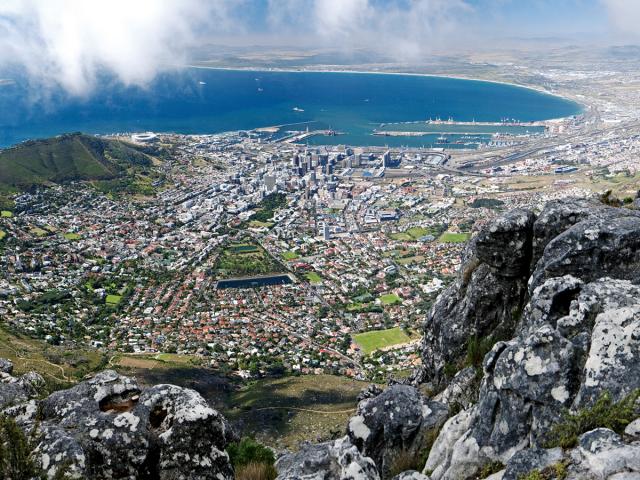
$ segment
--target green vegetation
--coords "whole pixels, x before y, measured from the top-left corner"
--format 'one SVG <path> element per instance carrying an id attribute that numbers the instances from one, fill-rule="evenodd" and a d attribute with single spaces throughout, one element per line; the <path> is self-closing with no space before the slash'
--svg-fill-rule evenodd
<path id="1" fill-rule="evenodd" d="M 267 253 L 260 245 L 248 243 L 236 243 L 223 248 L 217 259 L 214 267 L 215 273 L 218 278 L 227 278 L 237 276 L 242 276 L 261 275 L 280 272 L 284 270 L 282 266 Z"/>
<path id="2" fill-rule="evenodd" d="M 0 240 L 4 239 L 6 236 L 7 235 L 5 231 L 1 230 L 0 231 Z"/>
<path id="3" fill-rule="evenodd" d="M 394 293 L 389 293 L 391 294 L 385 294 L 381 296 L 380 297 L 381 302 L 385 305 L 393 305 L 401 303 L 401 299 L 398 295 Z"/>
<path id="4" fill-rule="evenodd" d="M 302 375 L 263 379 L 246 383 L 239 389 L 234 389 L 225 399 L 221 409 L 223 414 L 232 421 L 240 422 L 246 426 L 246 435 L 252 435 L 261 442 L 279 448 L 298 449 L 301 442 L 310 439 L 328 440 L 340 436 L 348 420 L 355 410 L 357 395 L 368 384 L 341 376 L 327 375 Z"/>
<path id="5" fill-rule="evenodd" d="M 32 227 L 30 230 L 30 232 L 34 235 L 38 237 L 43 237 L 48 235 L 50 233 L 45 230 L 41 228 L 37 227 Z"/>
<path id="6" fill-rule="evenodd" d="M 282 256 L 284 260 L 289 261 L 295 260 L 299 258 L 299 255 L 296 253 L 292 251 L 287 251 L 283 253 Z"/>
<path id="7" fill-rule="evenodd" d="M 232 253 L 237 254 L 255 253 L 260 251 L 258 246 L 250 244 L 234 244 L 229 247 L 229 249 Z"/>
<path id="8" fill-rule="evenodd" d="M 75 241 L 81 239 L 81 235 L 72 232 L 68 232 L 63 235 L 65 239 L 72 241 Z"/>
<path id="9" fill-rule="evenodd" d="M 497 342 L 497 341 L 493 336 L 483 337 L 481 338 L 474 334 L 467 342 L 467 349 L 466 366 L 472 366 L 481 369 L 484 358 Z"/>
<path id="10" fill-rule="evenodd" d="M 311 283 L 314 284 L 318 284 L 322 283 L 322 279 L 318 273 L 314 272 L 309 272 L 305 274 L 305 278 Z"/>
<path id="11" fill-rule="evenodd" d="M 401 344 L 408 343 L 411 339 L 400 327 L 397 327 L 385 330 L 378 330 L 355 334 L 353 337 L 354 341 L 359 345 L 364 355 L 368 355 L 381 348 Z"/>
<path id="12" fill-rule="evenodd" d="M 282 193 L 273 193 L 263 199 L 258 206 L 258 210 L 248 219 L 251 221 L 268 222 L 272 219 L 275 212 L 280 208 L 287 205 L 286 195 Z"/>
<path id="13" fill-rule="evenodd" d="M 534 470 L 524 475 L 519 475 L 518 480 L 565 480 L 568 474 L 566 461 L 560 461 L 541 470 Z"/>
<path id="14" fill-rule="evenodd" d="M 429 228 L 423 227 L 412 227 L 408 229 L 403 232 L 399 232 L 393 233 L 388 236 L 393 239 L 399 241 L 415 241 L 422 237 L 427 235 L 431 235 L 437 237 L 443 232 L 444 228 L 443 226 L 437 226 Z"/>
<path id="15" fill-rule="evenodd" d="M 637 418 L 638 413 L 636 403 L 640 396 L 640 389 L 636 389 L 618 402 L 614 402 L 609 392 L 604 392 L 592 407 L 582 409 L 575 413 L 566 413 L 563 420 L 552 428 L 547 437 L 545 448 L 553 448 L 557 447 L 572 448 L 577 445 L 578 437 L 582 434 L 597 428 L 608 428 L 621 435 L 627 425 Z"/>
<path id="16" fill-rule="evenodd" d="M 470 205 L 471 208 L 496 208 L 504 205 L 504 202 L 500 200 L 491 198 L 476 198 Z"/>
<path id="17" fill-rule="evenodd" d="M 271 222 L 263 222 L 256 220 L 250 220 L 248 224 L 249 227 L 256 228 L 271 228 L 274 224 Z"/>
<path id="18" fill-rule="evenodd" d="M 27 300 L 18 300 L 17 305 L 23 312 L 38 313 L 42 313 L 46 312 L 49 306 L 55 305 L 72 301 L 72 297 L 70 292 L 65 290 L 50 290 L 29 301 Z"/>
<path id="19" fill-rule="evenodd" d="M 420 255 L 416 255 L 418 256 L 413 256 L 398 258 L 396 261 L 398 264 L 403 265 L 415 264 L 423 262 L 425 259 L 425 257 Z"/>
<path id="20" fill-rule="evenodd" d="M 11 211 L 3 210 L 0 213 L 0 217 L 3 218 L 9 218 L 13 217 L 13 213 Z"/>
<path id="21" fill-rule="evenodd" d="M 277 472 L 274 467 L 275 460 L 275 456 L 272 450 L 251 438 L 245 437 L 241 441 L 232 443 L 227 446 L 227 451 L 236 474 L 235 478 L 250 480 L 273 480 L 277 477 Z"/>
<path id="22" fill-rule="evenodd" d="M 4 328 L 0 328 L 0 358 L 6 358 L 14 363 L 14 375 L 18 376 L 31 371 L 35 371 L 41 374 L 47 383 L 42 394 L 50 393 L 61 388 L 69 388 L 74 381 L 81 379 L 88 374 L 106 368 L 108 356 L 94 349 L 76 349 L 72 350 L 47 344 L 43 341 L 12 332 Z"/>
<path id="23" fill-rule="evenodd" d="M 122 298 L 122 296 L 113 294 L 110 294 L 106 296 L 106 300 L 105 301 L 107 305 L 117 305 L 121 302 Z"/>
<path id="24" fill-rule="evenodd" d="M 31 457 L 31 453 L 34 447 L 26 436 L 17 425 L 13 418 L 2 415 L 0 418 L 0 478 L 20 480 L 27 480 L 41 475 L 41 473 Z"/>
<path id="25" fill-rule="evenodd" d="M 481 468 L 477 478 L 484 479 L 504 469 L 506 467 L 501 462 L 495 461 L 486 464 Z"/>
<path id="26" fill-rule="evenodd" d="M 119 141 L 101 139 L 91 136 L 76 133 L 43 140 L 29 141 L 0 152 L 0 186 L 6 190 L 27 188 L 33 186 L 77 180 L 88 180 L 111 179 L 124 175 L 127 168 L 133 165 L 143 166 L 151 164 L 149 157 L 132 146 Z"/>
<path id="27" fill-rule="evenodd" d="M 439 237 L 438 241 L 442 243 L 463 243 L 467 241 L 470 237 L 470 233 L 461 233 L 445 232 Z"/>

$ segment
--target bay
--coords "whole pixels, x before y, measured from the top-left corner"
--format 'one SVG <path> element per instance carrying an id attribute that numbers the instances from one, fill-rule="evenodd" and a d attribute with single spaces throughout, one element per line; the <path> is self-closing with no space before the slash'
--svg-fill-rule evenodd
<path id="1" fill-rule="evenodd" d="M 443 77 L 373 73 L 260 71 L 187 68 L 160 75 L 146 87 L 126 86 L 108 77 L 100 78 L 98 87 L 88 96 L 72 96 L 59 89 L 36 90 L 25 80 L 18 79 L 14 84 L 0 87 L 0 147 L 26 140 L 77 131 L 96 134 L 151 131 L 191 134 L 206 134 L 288 124 L 282 130 L 333 129 L 344 134 L 333 137 L 312 137 L 308 143 L 362 145 L 397 145 L 420 146 L 433 139 L 422 137 L 373 137 L 372 132 L 382 124 L 452 118 L 457 121 L 496 122 L 506 118 L 527 122 L 572 116 L 581 113 L 581 106 L 566 99 L 514 85 Z"/>

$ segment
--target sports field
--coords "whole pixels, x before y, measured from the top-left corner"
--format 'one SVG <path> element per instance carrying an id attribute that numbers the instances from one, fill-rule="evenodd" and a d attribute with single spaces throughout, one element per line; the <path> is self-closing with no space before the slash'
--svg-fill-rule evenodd
<path id="1" fill-rule="evenodd" d="M 305 277 L 310 283 L 314 284 L 318 284 L 322 283 L 322 279 L 318 273 L 314 272 L 310 272 L 305 275 Z"/>
<path id="2" fill-rule="evenodd" d="M 385 305 L 393 305 L 398 303 L 402 303 L 400 298 L 397 294 L 391 293 L 392 294 L 387 294 L 380 296 L 380 298 L 381 302 Z"/>
<path id="3" fill-rule="evenodd" d="M 362 352 L 367 355 L 378 349 L 394 345 L 402 344 L 411 341 L 411 338 L 399 327 L 385 330 L 378 330 L 357 334 L 353 336 L 354 341 L 360 346 Z"/>
<path id="4" fill-rule="evenodd" d="M 439 242 L 444 243 L 463 243 L 467 241 L 470 237 L 470 233 L 459 233 L 445 232 L 438 238 Z"/>
<path id="5" fill-rule="evenodd" d="M 111 305 L 116 305 L 120 303 L 122 297 L 119 295 L 107 295 L 106 298 L 106 304 Z"/>

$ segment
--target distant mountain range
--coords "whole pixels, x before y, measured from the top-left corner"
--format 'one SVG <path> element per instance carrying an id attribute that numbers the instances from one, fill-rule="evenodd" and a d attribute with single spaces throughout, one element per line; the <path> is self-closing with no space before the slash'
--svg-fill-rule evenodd
<path id="1" fill-rule="evenodd" d="M 61 183 L 77 180 L 103 180 L 116 178 L 125 175 L 128 168 L 133 165 L 144 166 L 151 165 L 151 158 L 132 145 L 121 141 L 104 139 L 79 133 L 75 133 L 42 140 L 27 141 L 11 148 L 0 151 L 0 190 L 20 190 L 42 185 Z"/>

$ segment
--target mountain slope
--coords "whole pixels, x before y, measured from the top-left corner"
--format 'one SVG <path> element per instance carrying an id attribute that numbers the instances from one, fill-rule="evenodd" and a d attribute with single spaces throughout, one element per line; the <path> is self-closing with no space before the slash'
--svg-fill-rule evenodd
<path id="1" fill-rule="evenodd" d="M 131 146 L 119 141 L 102 139 L 77 133 L 52 138 L 26 142 L 12 148 L 0 151 L 0 187 L 21 189 L 39 185 L 77 180 L 91 180 L 110 179 L 123 175 L 130 165 L 149 165 L 151 159 Z"/>

